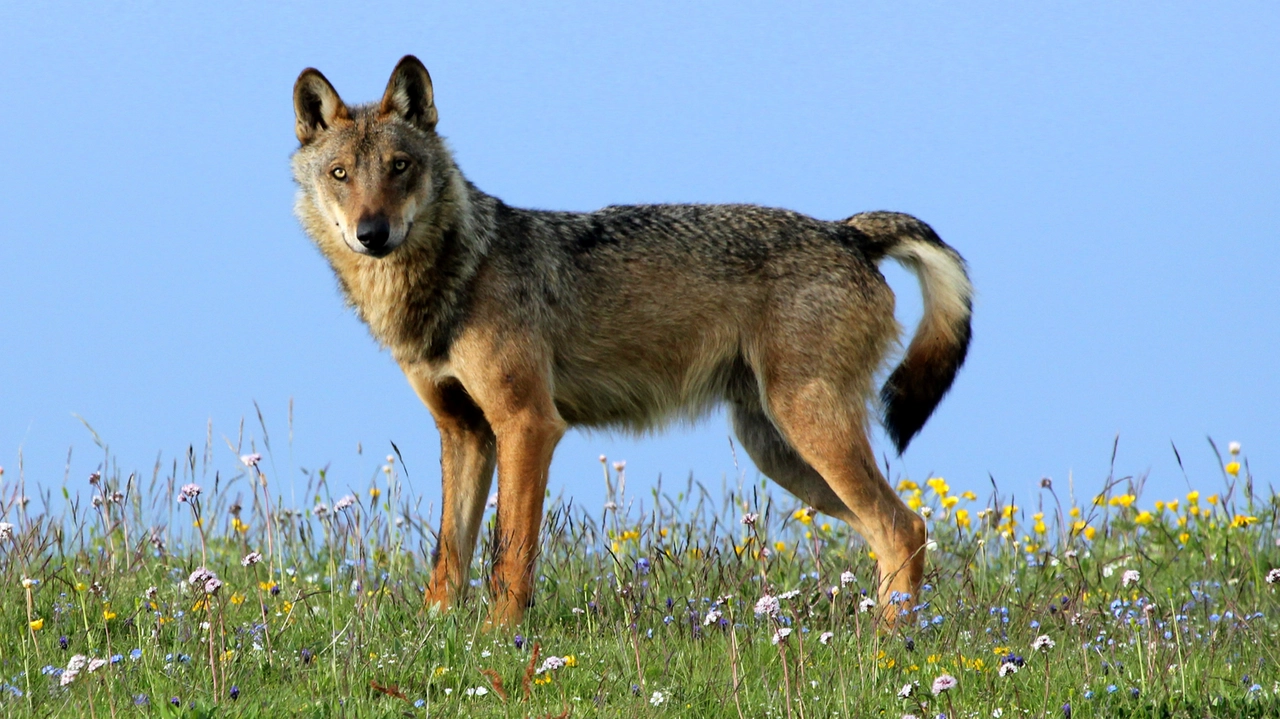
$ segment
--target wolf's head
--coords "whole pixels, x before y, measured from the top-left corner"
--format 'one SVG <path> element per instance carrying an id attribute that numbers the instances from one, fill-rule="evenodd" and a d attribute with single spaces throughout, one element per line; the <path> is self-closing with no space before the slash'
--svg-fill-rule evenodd
<path id="1" fill-rule="evenodd" d="M 296 117 L 296 133 L 301 145 L 292 158 L 293 173 L 302 191 L 297 210 L 307 230 L 326 252 L 341 251 L 337 240 L 356 253 L 382 258 L 414 237 L 414 222 L 421 217 L 439 222 L 437 205 L 456 172 L 441 138 L 434 132 L 437 119 L 431 79 L 424 65 L 414 56 L 406 56 L 396 65 L 381 101 L 348 108 L 325 77 L 312 67 L 303 71 L 295 83 L 293 99 Z"/>

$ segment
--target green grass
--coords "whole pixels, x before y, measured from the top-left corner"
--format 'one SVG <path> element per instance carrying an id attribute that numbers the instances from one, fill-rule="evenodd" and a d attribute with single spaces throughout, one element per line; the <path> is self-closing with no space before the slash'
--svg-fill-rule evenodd
<path id="1" fill-rule="evenodd" d="M 241 465 L 231 479 L 198 479 L 193 455 L 148 479 L 114 473 L 92 483 L 73 481 L 64 509 L 50 515 L 21 500 L 22 482 L 4 477 L 0 516 L 13 530 L 0 544 L 0 710 L 5 716 L 494 716 L 917 717 L 1061 716 L 1088 717 L 1280 716 L 1276 595 L 1265 576 L 1279 561 L 1276 497 L 1256 497 L 1247 467 L 1230 455 L 1215 492 L 1148 502 L 1132 478 L 1108 479 L 1077 502 L 1052 485 L 1010 507 L 1005 496 L 960 494 L 941 480 L 899 483 L 903 497 L 929 517 L 932 543 L 920 611 L 883 632 L 859 605 L 874 586 L 873 559 L 849 529 L 754 481 L 708 490 L 694 483 L 615 498 L 616 511 L 550 500 L 533 606 L 517 632 L 485 633 L 484 577 L 492 526 L 491 509 L 468 602 L 443 615 L 421 611 L 433 535 L 417 499 L 405 495 L 396 462 L 388 462 L 351 507 L 317 518 L 313 502 L 334 506 L 342 491 L 321 472 L 307 475 L 307 507 L 285 507 L 275 481 Z M 62 673 L 76 654 L 108 661 L 62 685 Z M 224 583 L 211 598 L 187 581 L 203 565 Z M 782 597 L 777 618 L 752 612 L 764 594 Z M 182 486 L 195 480 L 205 487 L 195 502 L 178 502 Z M 930 686 L 944 673 L 957 679 L 957 687 L 935 697 Z M 261 564 L 241 566 L 250 550 L 264 555 Z M 1055 645 L 1039 652 L 1031 644 L 1043 634 Z M 610 488 L 620 485 L 618 472 L 604 465 Z M 566 666 L 536 673 L 553 656 Z M 753 527 L 739 521 L 748 511 L 760 515 Z"/>

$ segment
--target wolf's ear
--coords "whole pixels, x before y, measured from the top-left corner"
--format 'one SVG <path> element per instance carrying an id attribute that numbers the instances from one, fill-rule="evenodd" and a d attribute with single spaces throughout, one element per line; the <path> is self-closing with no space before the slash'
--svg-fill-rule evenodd
<path id="1" fill-rule="evenodd" d="M 426 132 L 434 131 L 438 117 L 434 104 L 432 82 L 427 69 L 415 56 L 407 55 L 399 61 L 392 74 L 378 110 L 383 115 L 396 115 Z"/>
<path id="2" fill-rule="evenodd" d="M 300 142 L 305 145 L 312 141 L 320 131 L 328 128 L 337 122 L 351 119 L 348 110 L 328 80 L 315 68 L 308 68 L 300 74 L 295 84 L 293 97 L 296 119 L 296 133 Z"/>

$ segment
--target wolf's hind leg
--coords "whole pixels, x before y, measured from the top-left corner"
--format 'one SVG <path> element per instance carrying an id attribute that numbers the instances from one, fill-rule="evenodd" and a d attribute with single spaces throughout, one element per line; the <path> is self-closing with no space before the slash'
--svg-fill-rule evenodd
<path id="1" fill-rule="evenodd" d="M 735 432 L 745 450 L 760 471 L 802 501 L 819 511 L 842 520 L 856 528 L 856 518 L 817 471 L 804 460 L 785 440 L 757 403 L 734 403 L 732 410 L 732 419 Z"/>
<path id="2" fill-rule="evenodd" d="M 771 387 L 768 392 L 770 409 L 791 445 L 803 460 L 823 477 L 830 489 L 850 511 L 851 526 L 862 535 L 876 555 L 880 577 L 879 594 L 883 615 L 890 624 L 895 621 L 900 610 L 907 609 L 917 601 L 924 570 L 924 547 L 928 535 L 923 519 L 908 508 L 879 472 L 865 431 L 864 408 L 861 402 L 836 389 L 829 381 L 810 379 L 802 383 Z"/>

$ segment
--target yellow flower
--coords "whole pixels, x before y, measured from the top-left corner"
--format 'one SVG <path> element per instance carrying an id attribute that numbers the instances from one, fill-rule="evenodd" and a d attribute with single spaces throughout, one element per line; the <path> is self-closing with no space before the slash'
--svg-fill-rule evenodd
<path id="1" fill-rule="evenodd" d="M 242 521 L 238 517 L 232 519 L 232 528 L 234 532 L 241 533 L 245 533 L 248 529 L 248 525 Z"/>
<path id="2" fill-rule="evenodd" d="M 1043 521 L 1043 513 L 1037 513 L 1033 515 L 1034 524 L 1033 529 L 1038 534 L 1044 534 L 1047 530 L 1046 526 Z"/>
<path id="3" fill-rule="evenodd" d="M 957 526 L 962 529 L 969 529 L 971 522 L 968 511 L 964 509 L 960 509 L 955 511 L 955 518 Z"/>
<path id="4" fill-rule="evenodd" d="M 197 528 L 201 528 L 203 525 L 203 518 L 202 518 L 195 520 L 193 523 L 193 527 Z"/>
<path id="5" fill-rule="evenodd" d="M 1143 525 L 1151 523 L 1154 519 L 1153 515 L 1150 512 L 1142 511 L 1134 518 L 1135 524 Z"/>
<path id="6" fill-rule="evenodd" d="M 448 671 L 448 668 L 443 666 L 439 666 L 435 668 L 434 673 L 437 677 L 445 675 Z"/>
<path id="7" fill-rule="evenodd" d="M 1258 521 L 1256 517 L 1236 514 L 1233 519 L 1230 526 L 1234 528 L 1239 528 L 1246 527 Z"/>
<path id="8" fill-rule="evenodd" d="M 293 603 L 289 601 L 284 601 L 281 606 L 281 611 L 286 614 L 287 614 L 291 611 L 293 607 Z"/>
<path id="9" fill-rule="evenodd" d="M 240 592 L 234 592 L 230 598 L 230 602 L 234 605 L 239 605 L 243 603 L 245 599 L 245 595 Z"/>
<path id="10" fill-rule="evenodd" d="M 371 498 L 376 501 L 380 497 L 381 493 L 380 489 L 376 487 L 372 487 L 369 491 Z"/>
<path id="11" fill-rule="evenodd" d="M 923 504 L 921 492 L 917 489 L 912 491 L 912 494 L 907 503 L 910 509 L 917 512 Z"/>
<path id="12" fill-rule="evenodd" d="M 1084 536 L 1087 540 L 1092 541 L 1096 535 L 1096 529 L 1091 526 L 1086 526 L 1083 531 Z"/>
<path id="13" fill-rule="evenodd" d="M 270 592 L 277 584 L 273 581 L 260 581 L 258 584 L 260 590 Z"/>
<path id="14" fill-rule="evenodd" d="M 949 491 L 949 487 L 943 478 L 939 477 L 927 479 L 926 483 L 934 492 L 940 496 L 945 497 Z"/>
<path id="15" fill-rule="evenodd" d="M 1004 656 L 1009 654 L 1011 648 L 1004 646 L 1000 646 L 993 649 L 993 653 L 998 656 Z"/>
<path id="16" fill-rule="evenodd" d="M 786 543 L 781 541 L 775 543 L 774 547 L 777 552 L 784 552 L 787 547 Z"/>
<path id="17" fill-rule="evenodd" d="M 1165 502 L 1158 500 L 1154 503 L 1154 507 L 1157 512 L 1162 512 L 1165 508 Z"/>
<path id="18" fill-rule="evenodd" d="M 1013 519 L 1014 515 L 1018 508 L 1017 506 L 1011 504 L 1006 506 L 1002 510 L 1002 517 L 1005 519 Z"/>
<path id="19" fill-rule="evenodd" d="M 1099 494 L 1094 498 L 1093 503 L 1096 506 L 1102 506 L 1106 504 L 1106 498 L 1104 494 Z"/>
<path id="20" fill-rule="evenodd" d="M 868 556 L 871 560 L 875 561 L 877 560 L 877 556 L 875 552 L 873 551 L 868 551 Z"/>
<path id="21" fill-rule="evenodd" d="M 1078 533 L 1085 529 L 1088 526 L 1086 521 L 1081 520 L 1077 520 L 1072 523 L 1072 533 Z"/>
<path id="22" fill-rule="evenodd" d="M 659 535 L 664 538 L 668 536 L 669 530 L 664 527 L 659 530 Z"/>
<path id="23" fill-rule="evenodd" d="M 76 582 L 74 587 L 77 592 L 83 592 L 87 590 L 87 585 L 83 582 Z"/>
<path id="24" fill-rule="evenodd" d="M 196 601 L 192 607 L 192 611 L 199 611 L 204 609 L 208 607 L 208 603 L 206 599 L 203 598 Z"/>
<path id="25" fill-rule="evenodd" d="M 573 667 L 577 665 L 576 656 L 574 655 L 567 655 L 563 657 L 566 667 Z"/>
<path id="26" fill-rule="evenodd" d="M 1207 502 L 1211 505 L 1217 505 L 1220 497 L 1216 494 L 1207 497 Z"/>
<path id="27" fill-rule="evenodd" d="M 828 523 L 823 523 L 820 528 L 822 532 L 830 532 L 831 530 L 831 525 Z"/>
<path id="28" fill-rule="evenodd" d="M 1136 499 L 1136 496 L 1132 494 L 1126 494 L 1113 497 L 1108 501 L 1111 506 L 1119 506 L 1127 508 L 1131 506 Z"/>
<path id="29" fill-rule="evenodd" d="M 38 631 L 42 629 L 44 625 L 44 618 L 39 618 L 29 622 L 29 626 L 32 631 Z"/>
<path id="30" fill-rule="evenodd" d="M 1179 507 L 1179 500 L 1175 499 L 1167 502 L 1166 506 L 1168 510 L 1176 512 Z"/>
<path id="31" fill-rule="evenodd" d="M 809 525 L 812 521 L 812 516 L 807 509 L 798 509 L 793 514 L 793 518 L 799 520 L 802 524 Z"/>
<path id="32" fill-rule="evenodd" d="M 972 491 L 964 491 L 961 495 L 964 499 L 972 501 L 977 499 L 977 495 Z"/>
<path id="33" fill-rule="evenodd" d="M 941 655 L 934 653 L 936 654 L 930 654 L 925 661 L 929 664 L 934 664 L 941 660 Z"/>
<path id="34" fill-rule="evenodd" d="M 904 479 L 899 482 L 897 489 L 898 492 L 910 491 L 914 491 L 919 489 L 918 485 L 914 482 L 908 479 Z"/>
<path id="35" fill-rule="evenodd" d="M 221 662 L 225 663 L 231 661 L 235 654 L 235 649 L 227 649 L 222 653 L 221 658 Z"/>
<path id="36" fill-rule="evenodd" d="M 549 671 L 540 676 L 534 678 L 534 685 L 544 685 L 552 683 L 552 675 Z"/>
<path id="37" fill-rule="evenodd" d="M 1225 471 L 1233 476 L 1238 476 L 1240 469 L 1240 463 L 1236 461 L 1233 461 L 1225 465 Z"/>
<path id="38" fill-rule="evenodd" d="M 1081 509 L 1077 506 L 1073 506 L 1069 511 L 1069 516 L 1073 518 L 1079 518 L 1081 515 Z"/>
<path id="39" fill-rule="evenodd" d="M 1189 505 L 1193 505 L 1197 504 L 1199 499 L 1200 494 L 1198 490 L 1193 490 L 1186 495 L 1186 499 Z"/>
<path id="40" fill-rule="evenodd" d="M 108 621 L 117 617 L 117 614 L 111 610 L 109 603 L 104 603 L 102 612 L 104 620 L 108 620 Z"/>
<path id="41" fill-rule="evenodd" d="M 956 496 L 952 495 L 953 496 L 946 496 L 942 498 L 941 503 L 942 507 L 946 509 L 950 509 L 954 507 L 958 503 L 960 498 Z"/>
<path id="42" fill-rule="evenodd" d="M 1188 542 L 1190 538 L 1190 534 L 1186 532 L 1178 534 L 1178 539 L 1180 543 L 1184 545 Z"/>

